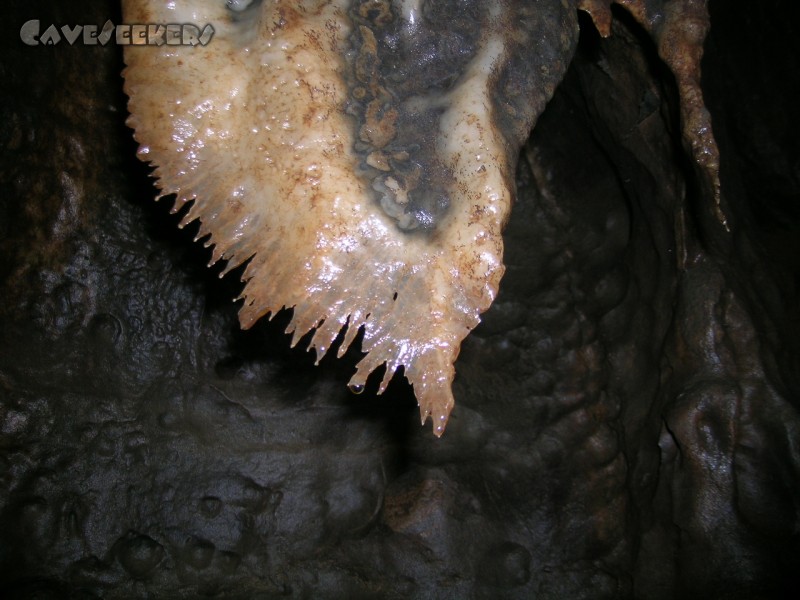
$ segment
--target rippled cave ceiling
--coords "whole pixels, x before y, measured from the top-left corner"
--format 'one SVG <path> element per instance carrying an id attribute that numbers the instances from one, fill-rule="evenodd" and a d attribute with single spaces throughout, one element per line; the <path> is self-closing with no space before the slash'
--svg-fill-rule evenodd
<path id="1" fill-rule="evenodd" d="M 682 140 L 679 84 L 649 34 L 626 8 L 612 7 L 609 37 L 583 12 L 575 56 L 518 158 L 515 199 L 503 238 L 505 271 L 496 300 L 461 346 L 453 388 L 456 404 L 442 438 L 421 427 L 414 391 L 400 375 L 378 396 L 379 373 L 358 396 L 346 388 L 360 355 L 358 340 L 342 359 L 327 355 L 318 366 L 305 341 L 290 349 L 287 310 L 242 332 L 233 300 L 241 291 L 242 267 L 219 279 L 224 264 L 206 269 L 212 251 L 192 242 L 198 224 L 179 230 L 168 201 L 157 202 L 149 169 L 137 159 L 121 80 L 122 52 L 118 46 L 25 46 L 18 30 L 29 18 L 59 25 L 122 22 L 117 4 L 98 0 L 72 4 L 49 1 L 3 3 L 0 108 L 0 594 L 5 598 L 747 598 L 793 598 L 800 581 L 800 113 L 790 91 L 800 89 L 797 7 L 789 1 L 710 0 L 701 87 L 719 149 L 721 201 L 729 232 L 718 219 L 713 191 Z"/>

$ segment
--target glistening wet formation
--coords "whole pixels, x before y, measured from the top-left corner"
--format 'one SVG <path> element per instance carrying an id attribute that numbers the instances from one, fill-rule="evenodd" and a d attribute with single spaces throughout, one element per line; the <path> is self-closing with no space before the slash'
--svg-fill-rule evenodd
<path id="1" fill-rule="evenodd" d="M 500 128 L 510 148 L 516 149 L 524 141 L 543 102 L 531 102 L 531 98 L 551 95 L 557 79 L 523 59 L 522 48 L 549 47 L 555 65 L 574 40 L 568 36 L 555 40 L 549 23 L 565 15 L 558 15 L 558 5 L 543 6 L 536 2 L 491 3 L 479 0 L 448 0 L 437 2 L 374 0 L 359 0 L 347 11 L 352 23 L 346 79 L 350 93 L 346 110 L 356 118 L 356 149 L 360 173 L 367 178 L 383 211 L 396 221 L 400 230 L 432 230 L 446 218 L 457 181 L 441 150 L 450 142 L 444 134 L 442 116 L 462 95 L 473 93 L 477 71 L 492 71 L 488 81 L 492 99 L 492 125 Z"/>
<path id="2" fill-rule="evenodd" d="M 452 2 L 429 4 L 422 11 L 415 7 L 400 16 L 389 2 L 362 1 L 355 4 L 349 12 L 354 25 L 350 39 L 354 47 L 349 56 L 348 84 L 351 91 L 347 110 L 357 118 L 357 140 L 355 149 L 361 161 L 360 166 L 378 196 L 381 207 L 404 230 L 433 229 L 446 213 L 450 203 L 448 188 L 454 184 L 453 172 L 439 159 L 436 145 L 440 128 L 440 117 L 447 104 L 447 95 L 461 80 L 464 71 L 477 54 L 481 40 L 481 21 L 485 15 L 478 2 L 472 2 L 462 13 L 454 15 L 455 28 L 442 30 L 442 10 L 452 13 Z"/>
<path id="3" fill-rule="evenodd" d="M 341 356 L 362 330 L 363 357 L 350 383 L 353 390 L 365 387 L 369 374 L 385 365 L 381 393 L 400 367 L 414 388 L 423 421 L 431 417 L 440 436 L 454 403 L 451 386 L 460 345 L 496 296 L 504 269 L 502 232 L 515 194 L 513 177 L 518 151 L 566 68 L 578 38 L 575 10 L 568 2 L 334 1 L 169 4 L 130 0 L 123 3 L 126 19 L 136 22 L 196 20 L 215 24 L 215 42 L 203 48 L 127 48 L 126 91 L 140 157 L 154 166 L 163 195 L 176 193 L 177 208 L 194 201 L 181 223 L 202 222 L 198 236 L 214 247 L 212 262 L 226 258 L 229 270 L 248 260 L 240 321 L 245 329 L 260 318 L 291 307 L 293 344 L 314 329 L 310 345 L 321 359 L 344 330 L 338 352 Z M 519 58 L 533 52 L 548 64 Z"/>
<path id="4" fill-rule="evenodd" d="M 536 2 L 487 2 L 480 0 L 445 0 L 437 3 L 418 0 L 355 0 L 347 10 L 350 46 L 343 56 L 346 65 L 343 74 L 349 94 L 344 111 L 354 117 L 354 151 L 359 165 L 353 170 L 366 180 L 379 207 L 404 231 L 433 230 L 446 216 L 451 204 L 452 188 L 459 183 L 442 151 L 449 142 L 443 134 L 442 116 L 459 96 L 472 93 L 477 71 L 491 71 L 492 125 L 501 128 L 512 154 L 527 137 L 532 125 L 558 81 L 560 57 L 574 45 L 574 36 L 552 36 L 554 21 L 568 22 L 566 3 L 559 4 Z M 260 0 L 229 0 L 226 4 L 229 20 L 244 33 L 256 31 L 263 16 Z M 557 68 L 535 68 L 525 57 L 525 49 L 535 48 L 545 61 Z"/>
<path id="5" fill-rule="evenodd" d="M 27 47 L 12 35 L 4 38 L 0 141 L 0 594 L 3 599 L 281 598 L 418 600 L 444 597 L 486 600 L 794 598 L 799 587 L 797 534 L 800 469 L 798 272 L 797 140 L 795 23 L 776 2 L 713 0 L 703 86 L 720 144 L 724 197 L 735 237 L 697 211 L 714 197 L 687 194 L 689 152 L 681 152 L 675 78 L 660 63 L 653 44 L 623 9 L 609 15 L 611 37 L 601 40 L 586 19 L 577 56 L 522 153 L 515 205 L 505 232 L 503 291 L 462 346 L 454 388 L 458 404 L 442 440 L 419 428 L 412 390 L 395 380 L 383 398 L 375 398 L 373 381 L 359 397 L 345 390 L 357 353 L 315 367 L 313 358 L 287 344 L 288 311 L 243 333 L 236 322 L 237 277 L 205 268 L 212 251 L 192 242 L 197 222 L 179 233 L 168 202 L 152 203 L 153 186 L 125 127 L 118 47 Z M 7 3 L 8 23 L 103 23 L 110 15 L 108 1 Z M 679 267 L 676 241 L 682 234 L 692 253 Z"/>

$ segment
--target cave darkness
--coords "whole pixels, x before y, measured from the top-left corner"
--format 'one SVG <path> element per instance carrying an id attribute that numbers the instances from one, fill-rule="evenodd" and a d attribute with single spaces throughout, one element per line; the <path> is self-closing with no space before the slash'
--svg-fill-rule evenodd
<path id="1" fill-rule="evenodd" d="M 313 364 L 313 356 L 288 344 L 285 313 L 244 333 L 235 318 L 241 268 L 219 280 L 220 267 L 205 269 L 211 251 L 191 242 L 197 226 L 179 232 L 168 201 L 152 202 L 155 190 L 126 125 L 119 46 L 27 47 L 19 40 L 19 26 L 30 18 L 57 24 L 121 22 L 116 2 L 5 2 L 2 8 L 0 171 L 0 594 L 5 598 L 704 598 L 793 598 L 800 587 L 800 114 L 791 91 L 800 89 L 799 12 L 790 0 L 712 0 L 701 82 L 720 150 L 723 206 L 732 231 L 719 227 L 681 140 L 675 81 L 646 34 L 623 9 L 614 8 L 613 36 L 603 39 L 584 16 L 578 53 L 519 158 L 517 199 L 505 236 L 507 269 L 499 297 L 464 344 L 456 368 L 456 408 L 442 440 L 419 426 L 413 392 L 398 376 L 383 396 L 375 396 L 376 381 L 360 396 L 345 387 L 359 352 Z"/>

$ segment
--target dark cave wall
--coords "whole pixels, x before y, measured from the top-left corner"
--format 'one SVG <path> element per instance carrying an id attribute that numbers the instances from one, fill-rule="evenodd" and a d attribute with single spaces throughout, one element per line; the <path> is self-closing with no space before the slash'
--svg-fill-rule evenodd
<path id="1" fill-rule="evenodd" d="M 6 597 L 211 597 L 790 598 L 800 564 L 797 304 L 798 150 L 790 80 L 798 76 L 787 2 L 712 2 L 703 84 L 721 150 L 724 205 L 733 229 L 729 235 L 706 216 L 706 198 L 681 145 L 674 82 L 638 25 L 616 10 L 613 37 L 603 41 L 583 18 L 581 46 L 571 68 L 520 157 L 518 198 L 505 236 L 507 273 L 498 299 L 462 348 L 455 387 L 458 404 L 442 440 L 419 428 L 412 392 L 397 378 L 384 396 L 348 394 L 346 383 L 358 353 L 313 367 L 313 356 L 288 348 L 285 315 L 241 333 L 231 300 L 240 290 L 236 271 L 220 281 L 190 229 L 180 233 L 166 203 L 151 203 L 154 191 L 126 127 L 118 47 L 29 48 L 18 42 L 18 26 L 30 17 L 57 23 L 100 23 L 119 14 L 111 3 L 5 5 L 3 46 L 0 139 L 0 337 L 0 586 Z"/>

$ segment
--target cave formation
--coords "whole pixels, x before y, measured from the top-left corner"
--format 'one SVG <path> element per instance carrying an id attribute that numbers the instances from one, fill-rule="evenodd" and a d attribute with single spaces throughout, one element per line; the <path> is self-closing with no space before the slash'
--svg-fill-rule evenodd
<path id="1" fill-rule="evenodd" d="M 710 0 L 711 28 L 704 47 L 702 90 L 719 147 L 722 201 L 730 231 L 719 225 L 709 193 L 682 142 L 677 81 L 640 25 L 624 9 L 614 7 L 610 37 L 601 37 L 590 19 L 582 14 L 577 54 L 521 153 L 517 169 L 517 197 L 504 235 L 506 271 L 499 296 L 461 348 L 453 389 L 458 402 L 441 440 L 420 428 L 413 390 L 398 376 L 381 397 L 372 378 L 363 394 L 352 395 L 346 385 L 359 356 L 355 346 L 340 360 L 289 348 L 285 312 L 243 333 L 236 318 L 241 268 L 218 280 L 223 265 L 206 270 L 211 252 L 193 241 L 197 227 L 178 230 L 168 202 L 156 203 L 148 169 L 136 159 L 120 74 L 123 60 L 119 46 L 25 46 L 18 29 L 29 18 L 57 24 L 120 22 L 119 10 L 100 0 L 70 6 L 53 1 L 3 6 L 0 195 L 0 401 L 0 589 L 5 598 L 225 597 L 230 598 L 789 598 L 800 583 L 800 450 L 798 307 L 800 205 L 800 119 L 789 91 L 798 88 L 797 15 L 785 1 Z"/>

